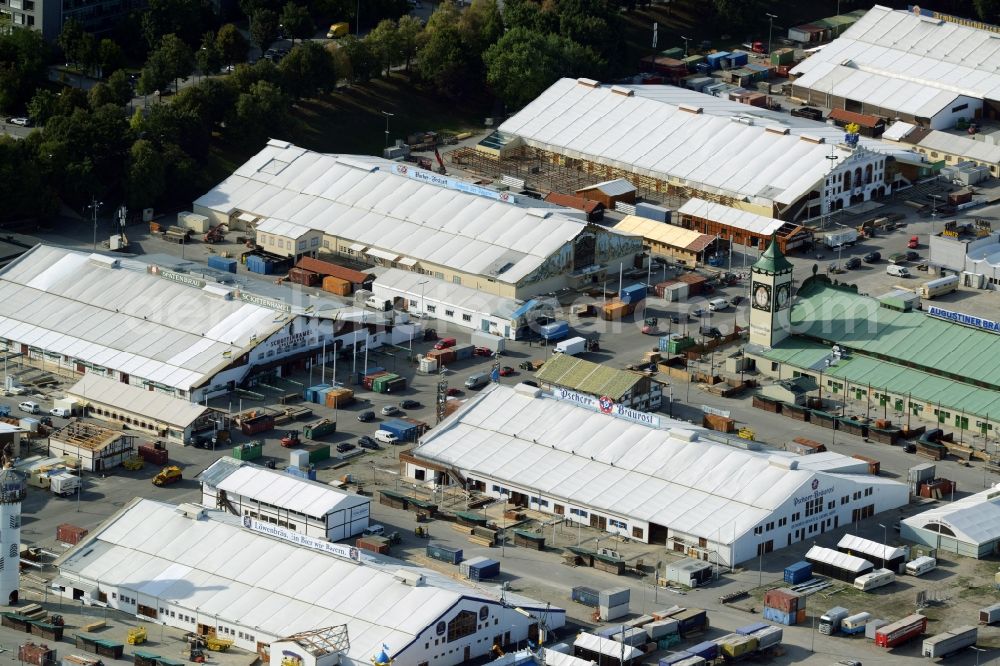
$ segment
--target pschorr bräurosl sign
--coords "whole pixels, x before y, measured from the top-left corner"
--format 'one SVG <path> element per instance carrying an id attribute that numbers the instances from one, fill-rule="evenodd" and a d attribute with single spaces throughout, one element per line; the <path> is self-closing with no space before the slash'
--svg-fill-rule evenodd
<path id="1" fill-rule="evenodd" d="M 660 428 L 660 420 L 658 416 L 633 409 L 614 402 L 611 398 L 604 396 L 599 398 L 565 389 L 556 388 L 553 394 L 555 398 L 575 403 L 583 407 L 606 414 L 656 428 Z"/>
<path id="2" fill-rule="evenodd" d="M 948 320 L 960 324 L 977 328 L 995 333 L 1000 333 L 1000 322 L 974 316 L 963 313 L 946 310 L 934 306 L 930 306 L 927 311 L 929 315 Z"/>

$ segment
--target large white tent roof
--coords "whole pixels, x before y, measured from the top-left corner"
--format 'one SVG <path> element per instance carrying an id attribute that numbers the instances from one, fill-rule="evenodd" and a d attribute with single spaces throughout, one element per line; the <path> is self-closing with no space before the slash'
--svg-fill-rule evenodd
<path id="1" fill-rule="evenodd" d="M 405 293 L 417 299 L 423 298 L 471 311 L 488 313 L 500 317 L 510 317 L 522 304 L 517 300 L 488 294 L 482 291 L 415 272 L 389 268 L 378 274 L 374 282 L 374 288 L 382 287 Z"/>
<path id="2" fill-rule="evenodd" d="M 860 572 L 873 566 L 868 560 L 827 548 L 813 545 L 805 555 L 806 559 L 824 563 L 833 566 L 849 571 Z"/>
<path id="3" fill-rule="evenodd" d="M 837 544 L 838 548 L 845 549 L 851 551 L 855 554 L 865 555 L 878 560 L 884 560 L 886 561 L 905 556 L 906 551 L 898 547 L 894 547 L 851 534 L 845 534 Z"/>
<path id="4" fill-rule="evenodd" d="M 668 429 L 655 429 L 591 411 L 523 385 L 513 388 L 493 385 L 427 434 L 414 451 L 418 456 L 445 465 L 527 487 L 542 494 L 708 538 L 729 535 L 737 537 L 750 530 L 815 479 L 849 478 L 799 469 L 784 459 L 715 442 L 698 435 L 704 430 L 682 422 L 668 421 Z M 870 486 L 874 478 L 864 475 L 860 482 Z"/>
<path id="5" fill-rule="evenodd" d="M 791 74 L 802 75 L 796 85 L 843 94 L 856 100 L 902 110 L 920 110 L 919 115 L 932 115 L 944 99 L 964 95 L 977 98 L 1000 99 L 1000 41 L 996 33 L 877 5 L 836 40 L 795 67 Z"/>
<path id="6" fill-rule="evenodd" d="M 688 215 L 716 222 L 760 235 L 772 235 L 785 223 L 781 220 L 730 207 L 698 198 L 692 198 L 680 207 L 677 212 L 682 215 Z"/>
<path id="7" fill-rule="evenodd" d="M 370 503 L 370 498 L 340 491 L 329 486 L 251 464 L 242 464 L 230 458 L 224 458 L 217 461 L 202 473 L 203 480 L 230 494 L 237 494 L 250 499 L 320 519 L 332 512 Z"/>
<path id="8" fill-rule="evenodd" d="M 831 148 L 846 157 L 847 151 L 830 145 L 842 141 L 843 131 L 824 124 L 756 108 L 673 86 L 594 86 L 592 82 L 566 78 L 556 82 L 531 103 L 500 126 L 500 132 L 522 138 L 529 145 L 576 158 L 581 158 L 660 179 L 674 178 L 700 189 L 768 205 L 772 202 L 791 204 L 814 188 L 829 169 Z M 877 141 L 863 140 L 861 144 L 888 154 L 902 151 Z M 799 138 L 804 135 L 825 140 L 827 144 Z"/>
<path id="9" fill-rule="evenodd" d="M 148 272 L 149 265 L 136 260 L 118 259 L 117 269 L 106 256 L 39 245 L 0 271 L 0 337 L 186 391 L 234 357 L 257 335 L 261 339 L 280 326 L 274 310 L 236 300 L 228 300 L 210 292 L 156 277 Z"/>
<path id="10" fill-rule="evenodd" d="M 186 428 L 208 409 L 203 405 L 184 400 L 156 391 L 151 391 L 88 372 L 66 392 L 70 395 L 78 397 L 84 401 L 91 401 L 107 405 L 118 405 L 132 413 L 182 429 Z"/>
<path id="11" fill-rule="evenodd" d="M 197 612 L 199 616 L 247 627 L 257 627 L 259 632 L 275 638 L 315 629 L 346 624 L 350 638 L 349 656 L 354 663 L 365 662 L 386 643 L 397 653 L 463 597 L 495 601 L 499 598 L 480 588 L 472 588 L 442 574 L 371 555 L 361 563 L 318 552 L 243 529 L 235 517 L 207 509 L 203 519 L 192 519 L 172 505 L 137 498 L 106 522 L 79 547 L 65 554 L 58 563 L 67 580 L 78 577 L 104 585 L 121 587 Z M 402 568 L 424 575 L 426 585 L 410 586 L 393 575 Z M 538 602 L 515 595 L 512 603 L 530 610 L 543 610 Z"/>
<path id="12" fill-rule="evenodd" d="M 330 155 L 315 152 L 274 140 L 222 182 L 194 203 L 227 215 L 238 210 L 271 219 L 265 222 L 266 229 L 288 228 L 298 233 L 304 227 L 368 246 L 370 254 L 383 253 L 408 257 L 470 273 L 492 277 L 504 283 L 516 283 L 540 267 L 545 260 L 586 229 L 584 223 L 549 210 L 526 208 L 395 173 L 400 164 L 375 157 Z M 407 173 L 419 171 L 416 167 L 406 164 Z"/>
<path id="13" fill-rule="evenodd" d="M 940 526 L 950 531 L 960 540 L 977 545 L 991 542 L 1000 539 L 1000 488 L 994 487 L 989 489 L 940 506 L 935 507 L 916 515 L 905 519 L 901 522 L 912 528 L 939 531 Z"/>

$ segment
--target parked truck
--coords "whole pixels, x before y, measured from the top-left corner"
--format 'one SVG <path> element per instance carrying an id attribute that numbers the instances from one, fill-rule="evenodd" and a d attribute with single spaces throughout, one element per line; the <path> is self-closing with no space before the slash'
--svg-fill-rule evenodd
<path id="1" fill-rule="evenodd" d="M 68 472 L 64 471 L 50 476 L 50 489 L 54 494 L 62 496 L 71 496 L 75 494 L 80 486 L 80 481 L 79 477 Z"/>
<path id="2" fill-rule="evenodd" d="M 830 248 L 837 248 L 846 245 L 855 245 L 859 235 L 857 230 L 852 228 L 844 228 L 836 231 L 826 233 L 823 238 L 823 242 Z"/>
<path id="3" fill-rule="evenodd" d="M 819 624 L 819 633 L 826 635 L 832 635 L 839 631 L 843 620 L 850 616 L 848 609 L 839 606 L 830 609 L 820 617 Z"/>
<path id="4" fill-rule="evenodd" d="M 556 344 L 553 350 L 553 354 L 562 354 L 574 356 L 585 351 L 587 342 L 585 338 L 581 337 L 574 337 L 562 341 Z"/>
<path id="5" fill-rule="evenodd" d="M 956 274 L 931 280 L 919 286 L 916 291 L 919 296 L 924 299 L 929 299 L 954 292 L 959 285 L 959 278 Z"/>
<path id="6" fill-rule="evenodd" d="M 496 353 L 501 353 L 505 351 L 505 344 L 506 340 L 504 337 L 481 331 L 473 331 L 471 335 L 471 344 L 477 347 L 482 347 L 487 348 Z"/>
<path id="7" fill-rule="evenodd" d="M 921 635 L 926 629 L 927 620 L 925 616 L 913 614 L 893 623 L 880 627 L 875 634 L 875 644 L 880 647 L 893 648 Z"/>
<path id="8" fill-rule="evenodd" d="M 941 658 L 946 657 L 975 644 L 978 638 L 978 628 L 971 626 L 962 626 L 945 632 L 924 640 L 922 647 L 922 656 L 932 658 Z"/>

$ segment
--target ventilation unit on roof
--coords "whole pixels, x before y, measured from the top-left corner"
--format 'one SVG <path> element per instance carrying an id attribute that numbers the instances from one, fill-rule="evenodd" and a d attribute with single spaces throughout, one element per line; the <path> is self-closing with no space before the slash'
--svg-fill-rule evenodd
<path id="1" fill-rule="evenodd" d="M 736 122 L 747 125 L 752 126 L 754 125 L 754 119 L 748 116 L 740 115 L 730 117 L 730 121 Z"/>
<path id="2" fill-rule="evenodd" d="M 404 569 L 400 569 L 395 572 L 394 577 L 397 581 L 401 582 L 406 585 L 413 587 L 418 587 L 426 585 L 426 579 L 424 575 L 416 572 Z"/>
<path id="3" fill-rule="evenodd" d="M 120 268 L 120 260 L 117 258 L 94 253 L 89 256 L 89 259 L 91 263 L 108 268 Z"/>
<path id="4" fill-rule="evenodd" d="M 798 470 L 798 460 L 773 455 L 768 458 L 769 465 L 783 469 L 794 470 Z"/>
<path id="5" fill-rule="evenodd" d="M 515 265 L 511 261 L 504 264 L 496 271 L 496 275 L 500 275 L 504 273 Z"/>
<path id="6" fill-rule="evenodd" d="M 523 395 L 534 398 L 540 397 L 542 395 L 542 391 L 537 387 L 523 383 L 519 383 L 514 388 L 514 392 Z"/>
<path id="7" fill-rule="evenodd" d="M 672 438 L 690 442 L 698 441 L 698 434 L 694 431 L 681 428 L 670 428 L 669 433 Z"/>
<path id="8" fill-rule="evenodd" d="M 370 162 L 346 156 L 339 156 L 336 160 L 337 164 L 342 164 L 350 167 L 368 172 L 373 172 L 378 171 L 379 166 Z"/>
<path id="9" fill-rule="evenodd" d="M 688 113 L 695 114 L 699 114 L 703 113 L 703 107 L 698 106 L 682 103 L 683 104 L 678 104 L 677 108 L 681 111 Z"/>
<path id="10" fill-rule="evenodd" d="M 526 211 L 528 215 L 534 216 L 542 219 L 546 219 L 553 214 L 550 210 L 534 208 L 531 208 Z"/>
<path id="11" fill-rule="evenodd" d="M 176 507 L 175 512 L 180 515 L 193 520 L 201 520 L 207 517 L 206 511 L 204 507 L 190 503 L 182 503 Z"/>
<path id="12" fill-rule="evenodd" d="M 612 93 L 628 97 L 634 96 L 634 90 L 623 87 L 617 85 L 613 85 L 610 89 Z"/>
<path id="13" fill-rule="evenodd" d="M 773 134 L 784 135 L 789 135 L 789 129 L 785 127 L 770 126 L 765 128 L 765 131 Z"/>
<path id="14" fill-rule="evenodd" d="M 598 81 L 588 78 L 581 77 L 577 79 L 578 84 L 581 85 L 592 88 L 597 88 L 601 85 Z"/>
<path id="15" fill-rule="evenodd" d="M 826 139 L 822 137 L 818 137 L 811 135 L 807 134 L 803 134 L 799 136 L 800 140 L 816 144 L 824 144 Z"/>
<path id="16" fill-rule="evenodd" d="M 202 289 L 205 292 L 212 295 L 221 297 L 225 300 L 232 300 L 234 290 L 223 285 L 207 283 Z"/>

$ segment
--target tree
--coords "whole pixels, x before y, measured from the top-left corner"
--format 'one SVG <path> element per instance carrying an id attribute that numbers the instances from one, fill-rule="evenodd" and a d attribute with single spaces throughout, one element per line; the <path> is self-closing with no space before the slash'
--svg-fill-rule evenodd
<path id="1" fill-rule="evenodd" d="M 286 33 L 292 40 L 310 38 L 315 32 L 315 25 L 309 13 L 308 9 L 295 3 L 290 1 L 284 5 L 281 15 L 280 21 Z"/>
<path id="2" fill-rule="evenodd" d="M 504 101 L 515 108 L 519 108 L 539 95 L 561 76 L 577 77 L 592 74 L 603 65 L 603 61 L 588 47 L 582 46 L 567 38 L 554 34 L 545 35 L 525 28 L 515 28 L 507 33 L 484 53 L 483 58 L 487 68 L 487 81 Z"/>
<path id="3" fill-rule="evenodd" d="M 364 38 L 369 45 L 372 53 L 378 63 L 379 74 L 383 71 L 388 75 L 394 62 L 398 59 L 399 49 L 398 31 L 396 22 L 390 19 L 384 19 Z"/>
<path id="4" fill-rule="evenodd" d="M 277 68 L 272 61 L 265 59 L 261 59 L 252 65 L 246 65 L 238 66 L 229 80 L 231 84 L 236 91 L 243 92 L 248 90 L 256 83 L 260 81 L 266 81 L 276 86 L 280 86 L 280 76 Z"/>
<path id="5" fill-rule="evenodd" d="M 122 51 L 116 42 L 108 38 L 100 39 L 97 49 L 97 64 L 101 71 L 102 76 L 107 76 L 111 73 L 117 70 L 123 65 L 124 59 Z"/>
<path id="6" fill-rule="evenodd" d="M 273 11 L 268 9 L 258 9 L 253 14 L 251 19 L 250 30 L 251 41 L 255 43 L 261 51 L 265 51 L 277 39 L 279 27 L 277 14 Z"/>
<path id="7" fill-rule="evenodd" d="M 218 73 L 221 69 L 223 60 L 217 46 L 216 35 L 210 31 L 203 35 L 201 46 L 195 54 L 195 60 L 198 68 L 202 74 L 208 75 Z"/>
<path id="8" fill-rule="evenodd" d="M 133 89 L 129 78 L 124 70 L 119 69 L 108 77 L 107 84 L 116 103 L 121 106 L 127 105 L 133 99 Z"/>
<path id="9" fill-rule="evenodd" d="M 137 86 L 138 94 L 148 95 L 163 91 L 172 79 L 170 67 L 162 50 L 158 49 L 151 54 L 140 74 Z"/>
<path id="10" fill-rule="evenodd" d="M 76 63 L 81 41 L 83 38 L 84 31 L 81 24 L 74 18 L 69 18 L 63 25 L 62 29 L 56 40 L 57 45 L 59 46 L 68 62 Z"/>
<path id="11" fill-rule="evenodd" d="M 973 0 L 973 5 L 976 13 L 980 20 L 995 24 L 1000 18 L 1000 0 Z"/>
<path id="12" fill-rule="evenodd" d="M 98 82 L 88 91 L 87 96 L 89 105 L 92 109 L 96 109 L 108 104 L 118 105 L 113 92 L 109 86 L 103 82 Z"/>
<path id="13" fill-rule="evenodd" d="M 231 23 L 227 23 L 220 28 L 216 37 L 216 46 L 224 62 L 230 65 L 234 65 L 240 62 L 245 62 L 249 49 L 249 45 L 246 39 L 236 26 Z"/>
<path id="14" fill-rule="evenodd" d="M 352 82 L 368 82 L 378 70 L 379 62 L 372 50 L 369 43 L 365 40 L 361 40 L 351 34 L 339 40 L 340 51 L 344 54 L 350 66 L 349 77 Z"/>
<path id="15" fill-rule="evenodd" d="M 166 190 L 166 168 L 161 153 L 149 140 L 139 139 L 131 147 L 129 154 L 129 161 L 126 184 L 127 200 L 129 207 L 137 209 L 151 207 L 160 202 Z"/>
<path id="16" fill-rule="evenodd" d="M 32 98 L 27 107 L 28 115 L 36 125 L 44 125 L 57 112 L 59 99 L 51 90 L 45 89 L 40 89 Z"/>
<path id="17" fill-rule="evenodd" d="M 142 15 L 142 30 L 147 43 L 151 48 L 155 48 L 166 34 L 174 34 L 180 37 L 185 43 L 196 44 L 202 32 L 202 9 L 200 0 L 149 0 L 148 5 Z"/>
<path id="18" fill-rule="evenodd" d="M 26 140 L 17 140 L 7 136 L 0 136 L 0 182 L 11 184 L 16 183 L 16 186 L 0 187 L 0 219 L 9 219 L 13 220 L 34 217 L 46 217 L 55 213 L 58 208 L 58 201 L 40 170 L 37 155 L 31 142 Z"/>
<path id="19" fill-rule="evenodd" d="M 188 113 L 197 118 L 205 130 L 210 133 L 216 126 L 224 121 L 230 116 L 237 97 L 237 91 L 235 86 L 231 84 L 232 80 L 209 79 L 203 80 L 196 85 L 184 89 L 174 98 L 172 106 L 181 112 Z"/>
<path id="20" fill-rule="evenodd" d="M 469 52 L 479 57 L 486 49 L 500 38 L 504 31 L 503 21 L 496 0 L 473 0 L 470 6 L 462 13 L 458 23 L 463 37 L 463 42 L 468 46 Z"/>
<path id="21" fill-rule="evenodd" d="M 741 30 L 745 32 L 754 24 L 761 14 L 760 0 L 711 0 L 715 13 L 721 28 L 727 30 Z"/>
<path id="22" fill-rule="evenodd" d="M 260 81 L 253 84 L 248 91 L 239 95 L 236 105 L 237 130 L 247 142 L 253 142 L 283 125 L 287 119 L 288 103 L 287 99 L 277 86 L 267 81 Z"/>
<path id="23" fill-rule="evenodd" d="M 406 72 L 409 72 L 411 63 L 417 52 L 417 48 L 423 31 L 423 26 L 422 22 L 419 18 L 409 15 L 405 15 L 399 19 L 397 26 L 397 33 L 400 58 L 404 59 Z"/>
<path id="24" fill-rule="evenodd" d="M 332 89 L 335 85 L 337 79 L 332 54 L 321 44 L 310 41 L 297 44 L 286 57 L 281 60 L 278 69 L 281 75 L 282 87 L 294 98 L 312 97 L 320 91 Z"/>
<path id="25" fill-rule="evenodd" d="M 281 6 L 281 0 L 239 0 L 238 3 L 242 12 L 247 18 L 252 20 L 253 14 L 259 10 L 266 9 L 277 13 Z"/>
<path id="26" fill-rule="evenodd" d="M 457 96 L 471 89 L 474 81 L 469 64 L 469 54 L 463 49 L 460 32 L 457 25 L 443 25 L 431 30 L 430 23 L 424 34 L 424 42 L 418 51 L 416 63 L 421 76 L 433 83 L 438 91 L 448 96 Z"/>
<path id="27" fill-rule="evenodd" d="M 175 81 L 175 90 L 179 90 L 178 79 L 185 77 L 191 73 L 195 64 L 193 53 L 189 47 L 177 35 L 169 34 L 163 37 L 157 52 L 162 55 L 168 77 Z"/>
<path id="28" fill-rule="evenodd" d="M 21 108 L 29 101 L 37 90 L 44 86 L 47 78 L 46 66 L 47 58 L 47 49 L 39 31 L 16 29 L 0 36 L 0 113 Z"/>
<path id="29" fill-rule="evenodd" d="M 86 93 L 82 90 L 78 88 L 64 88 L 57 97 L 56 109 L 54 115 L 61 116 L 70 116 L 78 109 L 83 109 L 85 110 L 89 108 L 89 101 Z"/>

